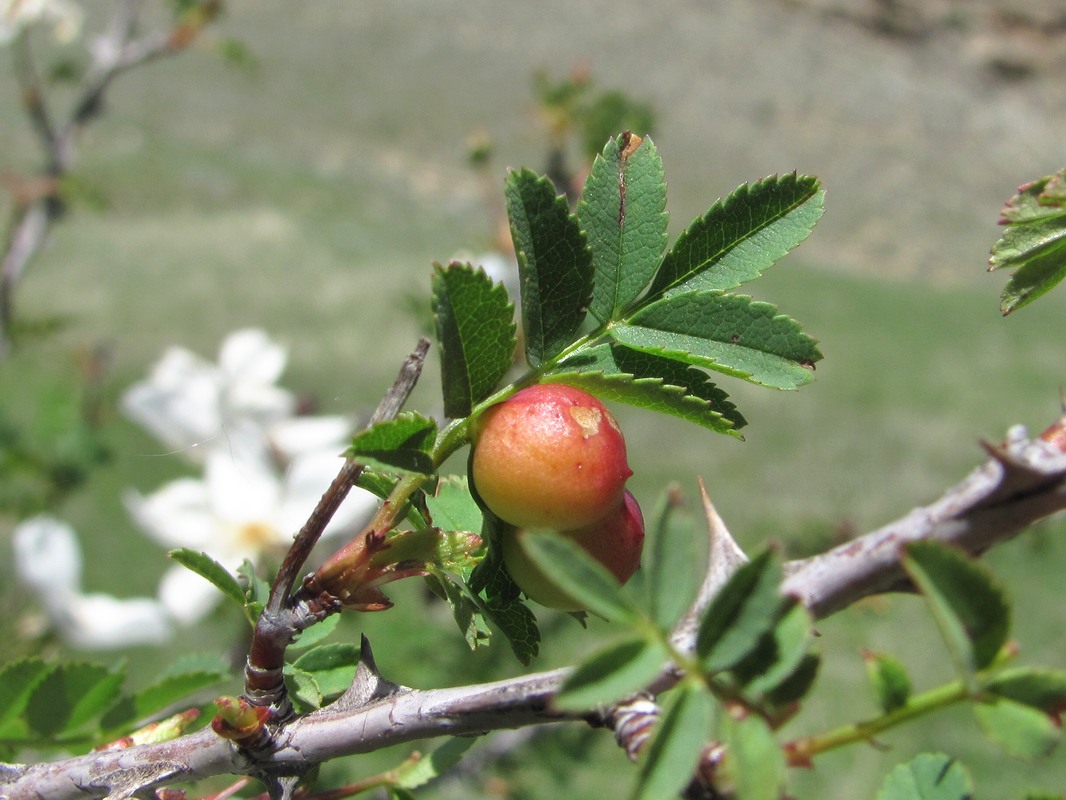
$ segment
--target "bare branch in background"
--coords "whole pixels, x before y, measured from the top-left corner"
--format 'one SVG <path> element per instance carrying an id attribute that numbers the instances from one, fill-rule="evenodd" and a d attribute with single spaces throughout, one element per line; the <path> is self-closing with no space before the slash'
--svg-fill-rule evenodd
<path id="1" fill-rule="evenodd" d="M 44 161 L 38 177 L 49 189 L 26 197 L 14 192 L 14 207 L 0 250 L 0 359 L 9 351 L 14 311 L 14 292 L 19 281 L 46 244 L 52 227 L 65 210 L 60 190 L 61 181 L 72 170 L 77 154 L 77 144 L 84 129 L 101 110 L 104 97 L 113 80 L 126 71 L 164 56 L 181 52 L 198 36 L 203 26 L 213 19 L 219 4 L 211 4 L 208 12 L 197 17 L 197 25 L 181 24 L 169 29 L 138 35 L 138 21 L 142 0 L 125 0 L 118 8 L 106 32 L 91 47 L 92 61 L 79 87 L 70 111 L 63 121 L 58 121 L 48 105 L 27 30 L 22 31 L 13 44 L 14 73 L 22 101 Z"/>

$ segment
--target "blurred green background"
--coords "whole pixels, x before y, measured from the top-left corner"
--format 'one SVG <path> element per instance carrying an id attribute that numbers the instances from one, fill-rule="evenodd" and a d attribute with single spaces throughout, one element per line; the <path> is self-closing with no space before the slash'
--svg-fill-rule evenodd
<path id="1" fill-rule="evenodd" d="M 67 317 L 59 334 L 26 344 L 0 371 L 0 403 L 13 415 L 32 416 L 31 398 L 70 382 L 79 353 L 103 347 L 110 353 L 100 406 L 112 460 L 58 511 L 79 530 L 87 553 L 86 588 L 124 595 L 151 594 L 164 567 L 163 553 L 134 529 L 118 498 L 128 485 L 147 492 L 187 469 L 115 410 L 116 399 L 172 343 L 213 357 L 224 334 L 241 326 L 259 325 L 290 346 L 284 386 L 314 395 L 322 412 L 362 411 L 375 403 L 420 332 L 408 299 L 421 293 L 427 306 L 430 263 L 490 248 L 497 223 L 480 178 L 466 163 L 471 134 L 494 142 L 493 189 L 501 189 L 505 165 L 545 167 L 545 129 L 536 112 L 531 75 L 540 68 L 559 78 L 583 64 L 598 87 L 621 90 L 654 106 L 674 234 L 740 182 L 795 169 L 824 178 L 828 212 L 809 241 L 749 289 L 801 321 L 823 347 L 816 383 L 792 395 L 722 381 L 750 422 L 743 444 L 643 412 L 617 408 L 629 442 L 634 490 L 647 509 L 662 486 L 677 481 L 692 499 L 701 474 L 722 515 L 745 547 L 774 539 L 797 554 L 878 526 L 934 498 L 981 460 L 980 439 L 996 440 L 1015 422 L 1039 430 L 1056 416 L 1063 379 L 1060 326 L 1066 295 L 1056 293 L 1005 321 L 995 311 L 1005 277 L 983 274 L 999 208 L 1017 184 L 1063 167 L 1061 91 L 1050 69 L 1007 79 L 981 56 L 985 2 L 931 25 L 922 38 L 891 36 L 826 10 L 833 3 L 607 2 L 526 4 L 411 0 L 374 4 L 235 0 L 218 26 L 194 51 L 121 77 L 109 98 L 106 115 L 87 132 L 77 176 L 105 198 L 104 210 L 77 209 L 20 287 L 19 312 L 26 320 Z M 1021 797 L 1026 787 L 1057 791 L 1066 785 L 1066 754 L 1029 766 L 1003 756 L 963 711 L 885 736 L 884 747 L 852 747 L 792 776 L 797 798 L 870 798 L 890 766 L 925 748 L 949 751 L 971 768 L 981 797 Z M 808 709 L 785 733 L 817 730 L 873 713 L 859 652 L 862 647 L 892 652 L 913 670 L 919 688 L 950 675 L 945 652 L 917 599 L 885 598 L 864 603 L 819 625 L 826 661 Z M 495 745 L 491 738 L 471 751 L 477 768 L 423 791 L 428 798 L 483 796 L 524 798 L 620 796 L 633 773 L 603 732 L 559 728 Z M 347 621 L 346 636 L 367 632 L 386 677 L 417 688 L 457 684 L 519 672 L 504 645 L 470 655 L 442 607 L 415 585 L 395 588 L 396 610 Z M 1025 662 L 1062 665 L 1060 578 L 1066 555 L 1060 524 L 1050 523 L 989 555 L 988 561 L 1015 593 L 1015 631 Z M 236 614 L 220 614 L 165 648 L 130 653 L 131 679 L 142 682 L 178 653 L 229 648 L 242 625 Z M 0 63 L 0 168 L 25 169 L 37 157 L 6 64 Z M 565 664 L 610 633 L 545 614 L 541 668 Z M 16 591 L 6 555 L 0 561 L 0 634 L 16 651 L 30 606 Z M 328 766 L 333 777 L 371 774 L 404 756 L 385 752 Z M 227 69 L 212 42 L 235 37 L 255 55 L 255 69 Z M 427 371 L 411 406 L 432 412 L 437 406 L 434 364 Z M 0 519 L 0 538 L 6 551 L 12 520 Z"/>

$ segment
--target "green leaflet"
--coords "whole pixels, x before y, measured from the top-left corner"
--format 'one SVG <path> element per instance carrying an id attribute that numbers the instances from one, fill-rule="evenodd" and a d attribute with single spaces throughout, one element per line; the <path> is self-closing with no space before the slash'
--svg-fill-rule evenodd
<path id="1" fill-rule="evenodd" d="M 289 646 L 289 652 L 298 652 L 317 646 L 334 633 L 340 621 L 340 614 L 333 614 L 300 632 Z"/>
<path id="2" fill-rule="evenodd" d="M 974 795 L 972 782 L 965 768 L 953 758 L 942 754 L 922 753 L 907 763 L 896 766 L 885 780 L 876 796 L 876 800 L 973 800 Z"/>
<path id="3" fill-rule="evenodd" d="M 703 669 L 709 673 L 729 669 L 753 652 L 765 635 L 769 633 L 796 600 L 780 595 L 781 567 L 773 552 L 768 549 L 737 569 L 715 597 L 703 617 L 697 636 L 696 654 Z"/>
<path id="4" fill-rule="evenodd" d="M 509 173 L 505 187 L 508 215 L 520 271 L 522 318 L 527 361 L 534 367 L 558 354 L 572 342 L 584 318 L 592 293 L 593 270 L 591 256 L 576 218 L 569 210 L 565 198 L 558 196 L 551 182 L 527 169 Z"/>
<path id="5" fill-rule="evenodd" d="M 0 671 L 0 741 L 9 738 L 21 738 L 28 733 L 22 715 L 31 697 L 38 686 L 58 667 L 53 664 L 49 664 L 38 658 L 29 658 L 6 664 Z"/>
<path id="6" fill-rule="evenodd" d="M 502 600 L 491 594 L 484 602 L 482 609 L 486 617 L 497 626 L 507 639 L 515 656 L 521 664 L 527 667 L 539 653 L 540 633 L 533 613 L 517 596 L 509 601 Z"/>
<path id="7" fill-rule="evenodd" d="M 25 718 L 32 732 L 44 739 L 61 737 L 74 732 L 96 718 L 110 707 L 119 697 L 124 676 L 123 670 L 113 671 L 101 665 L 86 663 L 64 663 L 53 670 L 37 685 L 29 699 L 25 709 Z"/>
<path id="8" fill-rule="evenodd" d="M 435 421 L 412 412 L 404 412 L 393 419 L 378 423 L 356 434 L 348 451 L 349 456 L 361 462 L 384 469 L 423 474 L 430 474 L 435 470 L 430 453 L 434 444 L 437 428 Z"/>
<path id="9" fill-rule="evenodd" d="M 331 643 L 319 646 L 304 653 L 292 663 L 292 667 L 300 672 L 310 674 L 323 697 L 327 699 L 343 693 L 352 682 L 360 657 L 360 647 L 351 643 Z"/>
<path id="10" fill-rule="evenodd" d="M 613 344 L 606 343 L 578 351 L 544 375 L 544 382 L 558 382 L 576 386 L 607 400 L 622 402 L 644 409 L 672 415 L 717 432 L 741 438 L 736 429 L 744 426 L 746 421 L 729 400 L 725 392 L 712 383 L 706 373 L 670 359 Z"/>
<path id="11" fill-rule="evenodd" d="M 881 712 L 886 714 L 905 706 L 910 696 L 911 690 L 910 678 L 902 664 L 896 658 L 883 654 L 871 652 L 864 654 L 868 677 L 876 695 Z"/>
<path id="12" fill-rule="evenodd" d="M 526 531 L 520 539 L 520 545 L 536 566 L 555 583 L 558 588 L 590 612 L 609 620 L 639 626 L 643 616 L 638 606 L 623 590 L 617 579 L 601 564 L 590 556 L 576 543 L 553 532 Z"/>
<path id="13" fill-rule="evenodd" d="M 534 615 L 520 598 L 520 590 L 507 573 L 503 564 L 498 543 L 493 541 L 486 556 L 471 574 L 468 583 L 470 591 L 478 597 L 480 608 L 485 618 L 497 626 L 507 639 L 515 656 L 526 667 L 539 653 L 540 632 Z M 483 532 L 483 538 L 494 539 L 497 535 L 493 521 L 487 515 Z"/>
<path id="14" fill-rule="evenodd" d="M 396 786 L 402 789 L 415 789 L 447 772 L 460 762 L 466 751 L 479 740 L 475 737 L 466 736 L 447 739 L 438 747 L 422 758 L 408 760 L 393 771 L 396 777 Z"/>
<path id="15" fill-rule="evenodd" d="M 1005 593 L 986 567 L 968 558 L 960 551 L 937 541 L 913 541 L 906 546 L 902 565 L 925 597 L 952 657 L 961 674 L 970 683 L 974 673 L 991 665 L 1007 639 L 1010 626 L 1010 610 Z"/>
<path id="16" fill-rule="evenodd" d="M 653 280 L 649 294 L 650 298 L 692 290 L 727 290 L 754 279 L 806 238 L 822 214 L 824 194 L 817 179 L 792 173 L 781 177 L 772 176 L 751 184 L 744 184 L 723 200 L 719 200 L 681 235 L 667 254 Z"/>
<path id="17" fill-rule="evenodd" d="M 703 687 L 687 681 L 681 683 L 670 695 L 662 717 L 651 740 L 642 755 L 637 787 L 632 796 L 632 800 L 659 800 L 676 797 L 692 778 L 701 752 L 710 736 L 710 728 L 714 715 L 714 699 Z"/>
<path id="18" fill-rule="evenodd" d="M 1005 315 L 1032 302 L 1050 290 L 1066 277 L 1066 169 L 1022 186 L 1016 195 L 1008 201 L 1002 213 L 1002 222 L 1007 226 L 1002 237 L 994 244 L 989 261 L 990 269 L 1016 268 L 1002 294 L 1000 310 Z"/>
<path id="19" fill-rule="evenodd" d="M 516 345 L 514 311 L 503 286 L 494 284 L 482 270 L 474 270 L 470 265 L 453 263 L 446 267 L 434 266 L 432 305 L 441 357 L 445 416 L 452 418 L 464 417 L 470 414 L 472 406 L 487 397 L 505 375 L 512 362 Z"/>
<path id="20" fill-rule="evenodd" d="M 1049 715 L 1059 717 L 1066 709 L 1066 671 L 1027 667 L 1019 667 L 1001 671 L 983 685 L 984 690 L 999 697 L 1006 698 L 1039 709 Z"/>
<path id="21" fill-rule="evenodd" d="M 1061 738 L 1061 726 L 1056 719 L 1031 706 L 1002 698 L 996 698 L 987 702 L 976 703 L 973 707 L 975 716 L 987 736 L 999 744 L 1010 756 L 1028 761 L 1033 761 L 1048 755 L 1057 747 Z"/>
<path id="22" fill-rule="evenodd" d="M 199 575 L 219 589 L 222 593 L 239 603 L 243 609 L 246 602 L 245 592 L 235 577 L 224 567 L 205 553 L 185 548 L 180 548 L 168 552 L 168 557 Z"/>
<path id="23" fill-rule="evenodd" d="M 426 496 L 426 504 L 434 525 L 442 530 L 471 532 L 471 534 L 482 530 L 482 512 L 472 497 L 468 488 L 468 482 L 466 476 L 447 476 L 439 481 L 434 495 Z"/>
<path id="24" fill-rule="evenodd" d="M 590 312 L 603 325 L 617 317 L 620 311 L 634 301 L 647 286 L 660 262 L 667 243 L 666 187 L 661 158 L 649 137 L 632 150 L 636 137 L 624 134 L 610 140 L 594 162 L 578 207 L 579 219 L 588 236 L 595 276 Z"/>
<path id="25" fill-rule="evenodd" d="M 792 389 L 812 381 L 813 364 L 822 357 L 814 340 L 803 332 L 795 321 L 777 313 L 776 307 L 745 296 L 726 294 L 716 291 L 696 291 L 671 296 L 655 302 L 633 315 L 628 324 L 612 326 L 609 333 L 617 342 L 638 350 L 743 378 L 753 383 L 780 389 Z"/>
<path id="26" fill-rule="evenodd" d="M 772 704 L 781 704 L 791 702 L 805 695 L 813 683 L 820 661 L 816 655 L 809 653 L 812 638 L 813 620 L 805 607 L 799 603 L 789 606 L 786 599 L 780 618 L 763 638 L 768 644 L 772 643 L 772 659 L 760 657 L 746 659 L 742 666 L 757 673 L 749 680 L 746 675 L 742 676 L 747 682 L 743 692 L 752 699 L 762 697 Z"/>
<path id="27" fill-rule="evenodd" d="M 119 729 L 152 716 L 200 691 L 213 686 L 217 686 L 229 677 L 221 665 L 216 669 L 205 669 L 203 664 L 178 673 L 166 675 L 153 684 L 130 695 L 125 696 L 104 715 L 101 725 L 106 729 Z"/>
<path id="28" fill-rule="evenodd" d="M 691 515 L 682 504 L 679 490 L 674 486 L 663 492 L 648 518 L 647 530 L 650 535 L 646 538 L 642 566 L 647 594 L 645 603 L 655 624 L 665 630 L 671 630 L 695 600 L 708 560 L 708 538 L 704 535 L 700 535 Z"/>
<path id="29" fill-rule="evenodd" d="M 736 800 L 778 800 L 785 785 L 786 762 L 785 757 L 766 721 L 754 714 L 738 719 L 723 715 L 722 734 L 729 755 L 725 762 L 726 770 L 734 783 Z"/>
<path id="30" fill-rule="evenodd" d="M 447 603 L 457 626 L 462 633 L 469 648 L 473 650 L 488 643 L 491 637 L 491 631 L 488 627 L 481 608 L 471 594 L 449 576 L 431 573 L 426 578 L 428 588 Z"/>
<path id="31" fill-rule="evenodd" d="M 567 678 L 553 704 L 561 710 L 581 711 L 615 702 L 644 690 L 655 679 L 670 660 L 670 656 L 660 643 L 641 637 L 630 637 L 601 649 L 577 666 Z"/>

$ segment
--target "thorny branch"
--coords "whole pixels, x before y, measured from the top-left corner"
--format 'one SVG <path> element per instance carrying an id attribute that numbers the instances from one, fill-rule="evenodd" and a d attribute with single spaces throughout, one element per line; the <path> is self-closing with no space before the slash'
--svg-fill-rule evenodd
<path id="1" fill-rule="evenodd" d="M 654 721 L 658 709 L 648 694 L 611 709 L 564 715 L 554 711 L 550 702 L 568 673 L 559 669 L 492 683 L 422 691 L 392 684 L 377 672 L 368 643 L 364 642 L 364 658 L 351 688 L 334 704 L 281 726 L 274 732 L 271 751 L 250 755 L 207 729 L 166 743 L 140 746 L 33 765 L 0 765 L 0 800 L 74 800 L 100 796 L 120 800 L 166 785 L 222 774 L 254 775 L 277 787 L 283 777 L 302 773 L 307 767 L 345 755 L 369 752 L 394 744 L 436 736 L 469 735 L 568 720 L 611 726 L 629 752 L 636 753 Z M 958 485 L 947 490 L 940 499 L 880 529 L 820 555 L 787 564 L 783 591 L 798 594 L 817 618 L 825 617 L 868 595 L 906 588 L 898 561 L 903 543 L 929 537 L 954 544 L 975 555 L 1011 538 L 1041 519 L 1066 508 L 1066 455 L 1059 445 L 1066 428 L 1066 415 L 1037 439 L 1028 439 L 1021 428 L 1012 429 L 1003 445 L 985 445 L 990 457 Z M 743 556 L 706 499 L 711 542 L 708 576 L 691 616 L 707 603 Z M 669 664 L 649 689 L 653 692 L 666 691 L 679 677 Z M 683 622 L 674 634 L 675 645 L 692 647 L 689 630 Z"/>

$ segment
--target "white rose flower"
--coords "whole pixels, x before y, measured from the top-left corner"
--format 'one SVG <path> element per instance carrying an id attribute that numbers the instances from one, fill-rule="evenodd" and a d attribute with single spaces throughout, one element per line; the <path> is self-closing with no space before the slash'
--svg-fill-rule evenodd
<path id="1" fill-rule="evenodd" d="M 68 0 L 0 0 L 0 45 L 6 44 L 16 37 L 24 28 L 36 24 L 51 25 L 55 38 L 62 43 L 70 43 L 80 34 L 84 20 L 84 12 L 80 6 Z"/>
<path id="2" fill-rule="evenodd" d="M 147 534 L 168 548 L 186 548 L 204 552 L 233 572 L 246 559 L 258 565 L 268 553 L 283 554 L 343 464 L 342 457 L 320 452 L 295 456 L 283 474 L 278 473 L 263 443 L 254 436 L 234 433 L 227 438 L 228 447 L 208 450 L 203 479 L 181 478 L 146 496 L 130 490 L 125 498 L 130 513 Z M 191 624 L 212 610 L 222 596 L 215 587 L 183 567 L 174 567 L 165 573 L 160 587 L 159 598 L 174 618 L 184 624 Z M 354 534 L 377 508 L 377 497 L 354 488 L 327 528 L 326 535 Z"/>
<path id="3" fill-rule="evenodd" d="M 16 573 L 21 581 L 36 594 L 53 626 L 66 643 L 80 649 L 114 649 L 147 644 L 162 644 L 171 638 L 172 628 L 168 615 L 160 602 L 153 598 L 122 599 L 103 593 L 84 594 L 81 587 L 83 565 L 81 549 L 74 530 L 68 525 L 45 514 L 25 521 L 16 527 L 13 538 Z"/>

